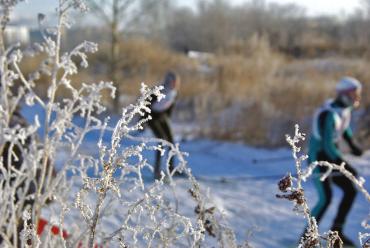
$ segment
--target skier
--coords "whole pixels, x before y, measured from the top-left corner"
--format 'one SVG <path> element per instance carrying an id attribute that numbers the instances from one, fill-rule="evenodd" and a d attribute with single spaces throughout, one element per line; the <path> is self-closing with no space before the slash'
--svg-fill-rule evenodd
<path id="1" fill-rule="evenodd" d="M 148 124 L 154 134 L 157 138 L 165 140 L 171 143 L 175 142 L 173 141 L 173 135 L 170 123 L 170 119 L 172 111 L 174 107 L 177 94 L 178 90 L 180 86 L 180 78 L 174 73 L 170 71 L 166 74 L 162 85 L 164 88 L 161 92 L 166 96 L 158 102 L 156 97 L 152 97 L 150 108 L 151 110 L 151 115 L 152 119 L 148 121 Z M 155 163 L 154 174 L 155 179 L 159 179 L 161 176 L 161 152 L 157 150 Z M 169 163 L 169 169 L 171 173 L 174 169 L 174 160 L 172 156 Z"/>
<path id="2" fill-rule="evenodd" d="M 336 84 L 336 98 L 333 100 L 328 100 L 314 113 L 312 132 L 310 139 L 309 150 L 308 154 L 309 156 L 308 162 L 321 161 L 327 161 L 339 165 L 345 162 L 345 168 L 355 176 L 357 176 L 356 170 L 343 158 L 343 154 L 338 145 L 341 138 L 348 144 L 353 155 L 357 156 L 361 156 L 363 152 L 359 146 L 355 143 L 350 126 L 351 115 L 351 111 L 359 106 L 361 98 L 362 84 L 354 78 L 348 77 L 344 77 Z M 332 183 L 340 187 L 344 194 L 339 205 L 339 207 L 331 228 L 332 231 L 337 231 L 345 246 L 354 246 L 354 243 L 347 237 L 343 234 L 343 228 L 348 214 L 354 201 L 356 194 L 356 189 L 352 182 L 346 177 L 337 171 L 333 171 L 331 175 L 322 182 L 319 175 L 314 178 L 314 182 L 319 194 L 319 201 L 313 209 L 312 214 L 319 223 L 328 208 L 332 198 Z M 323 167 L 317 167 L 314 175 L 325 173 L 327 169 Z"/>

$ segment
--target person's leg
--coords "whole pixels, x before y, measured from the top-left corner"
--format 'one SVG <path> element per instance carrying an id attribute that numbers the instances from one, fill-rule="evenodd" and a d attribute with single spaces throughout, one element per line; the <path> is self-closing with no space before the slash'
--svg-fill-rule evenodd
<path id="1" fill-rule="evenodd" d="M 316 204 L 311 212 L 311 216 L 316 218 L 317 224 L 319 224 L 321 220 L 328 208 L 331 202 L 332 196 L 331 183 L 329 178 L 328 178 L 324 181 L 320 181 L 320 176 L 324 173 L 325 169 L 321 167 L 317 167 L 319 168 L 316 168 L 312 176 L 314 184 L 315 187 L 318 193 L 318 200 Z M 303 238 L 304 240 L 307 238 L 306 235 L 308 230 L 308 226 L 305 226 L 303 232 L 299 239 L 299 243 Z"/>
<path id="2" fill-rule="evenodd" d="M 339 235 L 344 243 L 345 244 L 353 244 L 353 242 L 343 235 L 343 227 L 345 223 L 347 217 L 350 211 L 357 193 L 356 189 L 351 180 L 343 175 L 338 175 L 333 177 L 333 182 L 339 187 L 340 187 L 343 192 L 343 196 L 339 205 L 339 207 L 331 229 L 331 230 L 338 231 Z M 348 165 L 350 171 L 355 175 L 357 174 L 352 167 Z"/>
<path id="3" fill-rule="evenodd" d="M 161 124 L 160 119 L 156 118 L 158 119 L 152 119 L 148 124 L 156 138 L 162 139 L 166 139 L 166 136 Z M 161 169 L 161 153 L 158 149 L 156 152 L 156 154 L 154 168 L 154 175 L 155 179 L 160 179 Z"/>
<path id="4" fill-rule="evenodd" d="M 172 130 L 170 125 L 170 121 L 168 117 L 169 116 L 162 116 L 164 117 L 160 119 L 162 129 L 165 136 L 165 138 L 164 139 L 172 144 L 173 144 L 174 141 L 173 136 Z M 169 168 L 170 172 L 172 172 L 174 168 L 174 157 L 171 157 L 170 161 L 169 162 Z"/>
<path id="5" fill-rule="evenodd" d="M 321 181 L 321 177 L 327 170 L 327 168 L 318 166 L 315 170 L 313 176 L 313 181 L 316 189 L 318 193 L 318 201 L 311 213 L 311 214 L 316 220 L 318 224 L 321 220 L 331 202 L 332 196 L 331 182 L 331 177 L 326 178 L 324 181 Z M 325 161 L 332 162 L 325 152 L 319 152 L 317 155 L 317 161 Z"/>
<path id="6" fill-rule="evenodd" d="M 171 142 L 169 143 L 173 143 L 174 142 L 172 130 L 170 125 L 170 121 L 168 117 L 169 116 L 165 116 L 160 120 L 161 122 L 162 128 L 164 133 L 166 137 L 166 141 Z"/>
<path id="7" fill-rule="evenodd" d="M 315 217 L 318 225 L 329 206 L 331 202 L 332 196 L 331 183 L 329 178 L 328 178 L 324 181 L 320 181 L 320 174 L 314 174 L 315 178 L 314 179 L 314 184 L 316 189 L 318 193 L 318 198 L 319 198 L 316 204 L 311 213 L 312 216 Z"/>
<path id="8" fill-rule="evenodd" d="M 321 173 L 322 175 L 323 168 L 316 168 L 313 175 L 313 181 L 316 189 L 318 193 L 318 200 L 316 204 L 311 212 L 311 216 L 316 218 L 317 224 L 319 224 L 322 218 L 329 206 L 331 202 L 332 196 L 331 184 L 330 179 L 326 179 L 325 181 L 321 181 L 320 178 Z M 308 230 L 308 226 L 305 226 L 303 232 L 299 239 L 299 243 L 303 239 L 307 239 L 306 235 Z"/>

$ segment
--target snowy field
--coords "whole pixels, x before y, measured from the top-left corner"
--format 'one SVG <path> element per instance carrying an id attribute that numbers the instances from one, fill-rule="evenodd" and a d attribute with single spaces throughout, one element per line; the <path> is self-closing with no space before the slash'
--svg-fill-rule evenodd
<path id="1" fill-rule="evenodd" d="M 271 150 L 253 148 L 245 145 L 200 139 L 182 142 L 179 147 L 184 151 L 189 153 L 188 164 L 194 175 L 198 178 L 203 190 L 209 190 L 213 205 L 218 207 L 224 213 L 225 221 L 235 232 L 240 245 L 246 239 L 254 248 L 281 248 L 295 245 L 306 223 L 302 216 L 292 212 L 293 206 L 292 202 L 276 198 L 275 194 L 279 193 L 277 183 L 289 170 L 294 174 L 294 161 L 290 158 L 291 154 L 289 148 Z M 345 229 L 345 233 L 354 240 L 358 241 L 358 232 L 364 232 L 360 222 L 369 214 L 369 204 L 362 194 L 358 194 Z M 194 216 L 195 205 L 188 193 L 189 183 L 185 178 L 175 179 L 179 212 L 186 216 Z M 367 180 L 366 189 L 370 189 L 370 150 L 361 158 L 347 157 L 358 170 L 361 175 Z M 341 195 L 340 189 L 335 188 L 332 204 L 320 226 L 320 233 L 327 231 L 334 217 Z M 303 185 L 311 208 L 318 199 L 313 184 L 309 181 Z M 108 231 L 119 225 L 119 217 L 114 215 L 102 223 L 104 229 Z M 151 173 L 147 172 L 144 176 L 147 185 L 153 182 Z M 214 238 L 208 237 L 205 244 L 209 247 L 215 244 Z M 149 160 L 154 161 L 154 153 L 148 154 Z"/>
<path id="2" fill-rule="evenodd" d="M 225 211 L 227 219 L 236 232 L 239 241 L 246 239 L 255 247 L 272 247 L 280 248 L 296 242 L 305 225 L 305 220 L 292 211 L 293 203 L 275 198 L 275 194 L 278 193 L 277 184 L 278 180 L 290 170 L 294 175 L 294 159 L 288 159 L 290 153 L 289 149 L 268 150 L 252 148 L 241 144 L 223 143 L 212 141 L 198 140 L 183 144 L 183 151 L 189 151 L 189 165 L 192 169 L 194 174 L 206 177 L 210 180 L 205 180 L 200 183 L 205 187 L 209 187 L 215 202 Z M 346 226 L 345 233 L 355 241 L 359 231 L 365 232 L 360 224 L 369 212 L 369 204 L 362 194 L 358 194 Z M 370 185 L 370 151 L 361 158 L 347 157 L 349 161 L 356 167 L 360 175 L 364 177 L 367 181 L 365 188 L 369 191 Z M 334 217 L 341 195 L 341 191 L 335 188 L 332 204 L 320 226 L 320 233 L 328 230 Z M 316 191 L 311 182 L 307 182 L 303 185 L 311 209 L 317 200 Z M 256 159 L 262 159 L 256 164 Z M 268 160 L 275 157 L 277 160 Z M 261 160 L 266 158 L 266 163 Z"/>
<path id="3" fill-rule="evenodd" d="M 277 183 L 288 171 L 295 175 L 295 168 L 290 149 L 286 148 L 276 149 L 267 149 L 255 148 L 242 144 L 200 139 L 182 140 L 177 138 L 180 142 L 180 149 L 190 154 L 187 158 L 188 164 L 204 191 L 208 190 L 212 201 L 211 205 L 218 207 L 224 213 L 224 222 L 234 229 L 239 245 L 246 239 L 254 248 L 272 248 L 293 247 L 297 244 L 299 236 L 302 232 L 305 225 L 305 221 L 302 216 L 293 212 L 293 203 L 286 200 L 278 199 L 274 196 L 279 193 Z M 358 194 L 344 231 L 352 239 L 358 241 L 358 233 L 366 231 L 361 227 L 361 223 L 369 213 L 369 204 L 362 194 Z M 183 178 L 175 178 L 178 212 L 186 216 L 194 216 L 195 203 L 188 194 L 189 182 Z M 346 157 L 357 169 L 360 175 L 366 179 L 365 189 L 370 190 L 370 149 L 360 158 L 350 156 Z M 320 233 L 327 231 L 334 217 L 341 195 L 340 190 L 334 187 L 334 197 L 330 208 L 320 225 Z M 121 218 L 113 213 L 109 218 L 102 221 L 102 229 L 107 232 L 114 231 L 119 224 Z M 317 200 L 317 195 L 312 183 L 308 181 L 303 186 L 311 209 Z M 88 136 L 83 148 L 84 152 L 97 153 L 96 145 L 97 136 L 93 134 Z M 143 173 L 145 182 L 148 186 L 153 183 L 151 171 L 147 171 Z M 66 217 L 66 223 L 76 223 L 77 213 Z M 212 247 L 215 243 L 212 237 L 207 237 L 204 247 Z M 144 154 L 154 164 L 154 152 L 149 151 Z M 138 135 L 142 136 L 151 136 L 151 131 L 147 131 Z M 63 152 L 56 160 L 63 160 Z M 48 218 L 46 211 L 43 217 Z M 76 193 L 79 185 L 75 186 Z M 105 141 L 109 141 L 108 135 Z"/>

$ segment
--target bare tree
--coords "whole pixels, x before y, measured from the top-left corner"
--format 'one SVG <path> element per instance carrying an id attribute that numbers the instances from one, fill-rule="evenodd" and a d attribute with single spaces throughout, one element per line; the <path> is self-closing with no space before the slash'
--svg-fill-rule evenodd
<path id="1" fill-rule="evenodd" d="M 227 1 L 221 0 L 216 0 L 214 1 L 199 1 L 196 12 L 189 8 L 182 7 L 175 10 L 176 19 L 168 25 L 168 39 L 171 46 L 179 50 L 183 50 L 192 49 L 190 50 L 214 51 L 221 49 L 226 45 L 231 36 L 230 5 Z"/>
<path id="2" fill-rule="evenodd" d="M 110 80 L 112 80 L 117 90 L 116 96 L 114 100 L 114 108 L 116 111 L 120 108 L 119 97 L 121 87 L 120 83 L 119 66 L 120 55 L 119 46 L 124 30 L 128 28 L 145 16 L 146 12 L 150 10 L 150 8 L 155 6 L 163 0 L 117 0 L 89 0 L 92 11 L 98 16 L 105 27 L 109 30 L 110 36 L 109 75 Z M 145 2 L 145 5 L 142 3 Z"/>

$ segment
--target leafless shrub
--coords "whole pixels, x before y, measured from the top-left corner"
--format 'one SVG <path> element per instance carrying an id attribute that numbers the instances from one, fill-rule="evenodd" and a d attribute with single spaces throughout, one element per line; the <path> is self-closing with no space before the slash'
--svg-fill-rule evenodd
<path id="1" fill-rule="evenodd" d="M 305 140 L 305 135 L 299 131 L 299 126 L 295 125 L 295 133 L 294 137 L 286 136 L 286 140 L 292 148 L 295 161 L 296 170 L 297 174 L 297 178 L 293 177 L 289 174 L 278 182 L 279 190 L 286 194 L 282 195 L 277 195 L 277 197 L 287 199 L 294 202 L 295 206 L 293 210 L 303 214 L 307 222 L 307 228 L 305 233 L 300 242 L 299 247 L 309 248 L 318 247 L 323 247 L 322 241 L 327 245 L 324 247 L 333 248 L 338 248 L 343 246 L 343 243 L 336 231 L 329 231 L 323 235 L 319 233 L 315 218 L 311 216 L 304 193 L 302 186 L 302 182 L 308 179 L 312 174 L 315 167 L 320 166 L 324 166 L 328 168 L 328 171 L 319 179 L 325 180 L 333 170 L 337 170 L 351 180 L 365 196 L 368 201 L 370 201 L 370 195 L 364 187 L 365 181 L 363 177 L 358 179 L 345 169 L 344 164 L 340 165 L 329 163 L 325 161 L 320 161 L 312 163 L 304 172 L 302 169 L 302 162 L 308 157 L 305 155 L 298 156 L 302 149 L 298 145 L 300 141 Z M 365 239 L 369 236 L 369 233 L 359 233 L 359 241 L 364 248 L 369 241 Z M 366 219 L 362 224 L 365 229 L 369 228 Z"/>
<path id="2" fill-rule="evenodd" d="M 97 45 L 86 41 L 76 47 L 69 52 L 61 53 L 63 30 L 70 26 L 69 12 L 74 9 L 83 12 L 87 11 L 87 6 L 84 0 L 60 0 L 57 10 L 58 24 L 55 28 L 50 28 L 44 15 L 38 14 L 39 25 L 43 38 L 43 43 L 34 44 L 32 53 L 24 53 L 17 45 L 7 48 L 1 46 L 0 61 L 1 89 L 0 94 L 0 141 L 2 156 L 0 167 L 0 194 L 1 198 L 0 215 L 0 234 L 2 244 L 12 247 L 94 247 L 97 242 L 105 246 L 136 247 L 140 246 L 155 247 L 159 246 L 168 247 L 180 244 L 190 247 L 201 247 L 207 229 L 221 247 L 234 247 L 234 232 L 224 224 L 219 224 L 216 208 L 202 208 L 206 200 L 186 165 L 185 154 L 181 152 L 178 145 L 155 139 L 133 137 L 132 133 L 143 128 L 143 124 L 148 118 L 136 121 L 150 111 L 149 103 L 154 93 L 161 100 L 161 87 L 150 88 L 142 84 L 141 95 L 136 102 L 122 109 L 122 114 L 114 128 L 108 128 L 109 120 L 99 119 L 106 108 L 101 104 L 103 91 L 110 91 L 113 98 L 115 90 L 111 83 L 103 82 L 92 84 L 83 83 L 78 86 L 71 82 L 71 77 L 77 74 L 80 68 L 88 67 L 87 54 L 97 52 Z M 187 175 L 202 216 L 194 218 L 179 214 L 176 194 L 176 184 L 171 176 L 178 171 Z M 167 167 L 161 179 L 149 184 L 144 181 L 143 174 L 144 169 L 154 170 L 143 154 L 147 150 L 160 150 L 167 159 Z M 24 100 L 26 105 L 40 107 L 45 116 L 36 115 L 32 123 L 23 123 L 18 109 Z M 27 76 L 20 67 L 23 56 L 44 54 L 39 67 Z M 0 1 L 3 24 L 5 30 L 9 11 L 20 1 Z M 45 99 L 35 91 L 37 81 L 42 75 L 50 81 Z M 44 214 L 48 214 L 50 222 L 42 236 L 38 236 L 37 229 L 40 218 Z M 86 150 L 86 135 L 94 131 L 100 132 L 100 138 L 95 139 L 96 147 Z M 113 216 L 117 222 L 108 230 L 102 228 L 103 223 Z M 176 157 L 178 161 L 176 169 L 171 173 L 168 168 L 171 157 Z M 69 92 L 65 98 L 57 98 L 57 92 L 62 88 Z M 52 235 L 52 225 L 58 227 L 57 235 Z M 52 170 L 56 162 L 60 163 L 58 172 Z M 14 93 L 16 79 L 21 83 L 17 87 L 17 94 Z M 79 125 L 73 120 L 78 117 L 83 120 Z M 218 226 L 217 233 L 213 232 L 212 225 Z M 39 138 L 37 133 L 41 128 L 43 135 Z M 111 132 L 108 141 L 102 138 Z M 71 230 L 66 236 L 63 229 Z M 132 142 L 125 146 L 121 144 L 128 141 Z"/>

